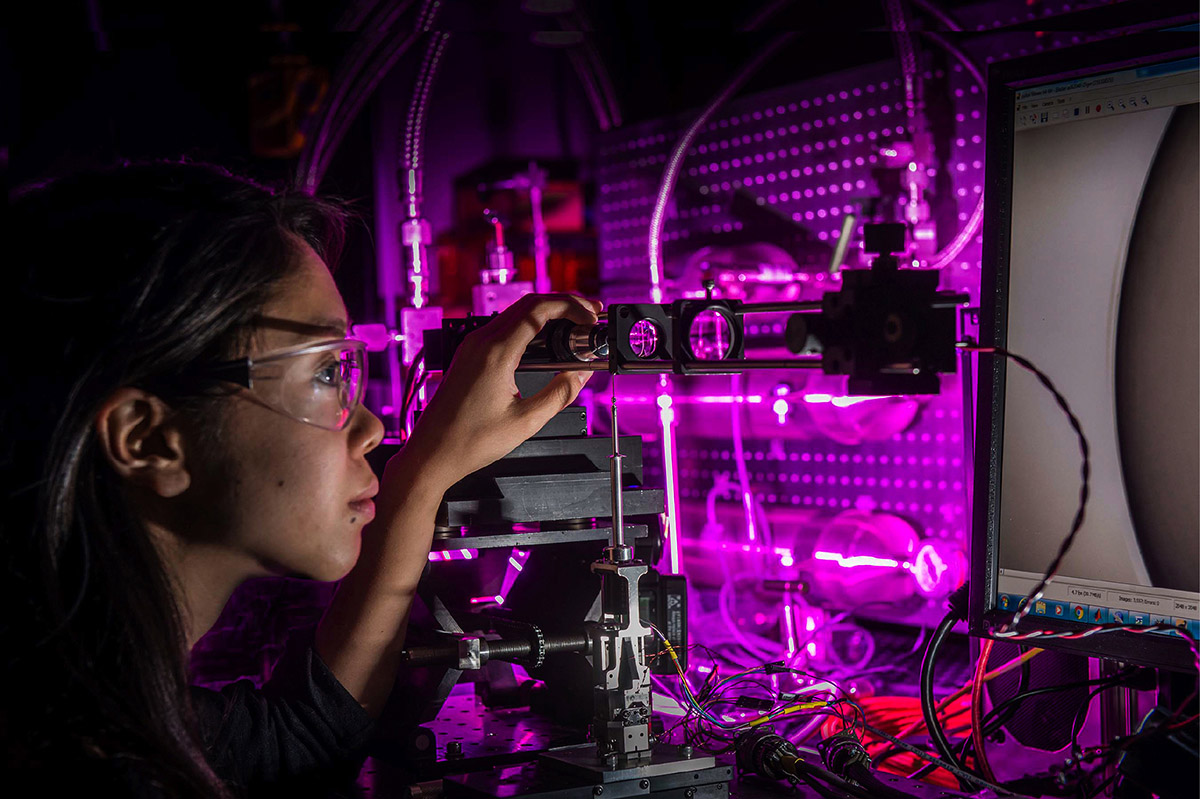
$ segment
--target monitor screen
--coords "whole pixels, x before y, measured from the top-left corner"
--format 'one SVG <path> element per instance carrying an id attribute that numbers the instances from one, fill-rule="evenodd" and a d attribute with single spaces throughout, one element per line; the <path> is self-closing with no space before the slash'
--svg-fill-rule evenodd
<path id="1" fill-rule="evenodd" d="M 1200 253 L 1200 63 L 1173 53 L 1129 63 L 1069 71 L 1051 68 L 1064 56 L 1042 60 L 1051 70 L 1006 82 L 1000 69 L 991 82 L 1007 124 L 989 126 L 989 152 L 1003 168 L 989 167 L 989 224 L 984 227 L 994 295 L 983 303 L 982 343 L 998 345 L 1033 361 L 1065 397 L 1082 426 L 1090 450 L 1090 494 L 1083 524 L 1059 571 L 1021 629 L 1045 626 L 1046 620 L 1074 625 L 1166 623 L 1200 635 Z M 1079 502 L 1081 455 L 1077 436 L 1053 396 L 1034 375 L 1001 358 L 981 362 L 979 474 L 991 490 L 976 490 L 986 563 L 981 609 L 1010 614 L 1039 582 L 1070 529 Z M 1124 632 L 1094 637 L 1095 654 L 1128 655 L 1167 665 L 1155 650 L 1171 651 Z"/>

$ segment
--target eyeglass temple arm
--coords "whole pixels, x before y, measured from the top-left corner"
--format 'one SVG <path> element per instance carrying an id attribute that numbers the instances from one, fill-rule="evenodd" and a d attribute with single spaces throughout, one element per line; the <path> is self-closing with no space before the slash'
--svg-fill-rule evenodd
<path id="1" fill-rule="evenodd" d="M 222 362 L 201 368 L 195 373 L 199 376 L 236 383 L 250 389 L 252 385 L 250 373 L 250 361 L 247 357 L 237 360 Z"/>

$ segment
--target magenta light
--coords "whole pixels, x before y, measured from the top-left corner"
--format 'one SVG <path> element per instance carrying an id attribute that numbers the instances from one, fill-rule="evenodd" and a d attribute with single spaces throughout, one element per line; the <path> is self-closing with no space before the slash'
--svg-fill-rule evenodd
<path id="1" fill-rule="evenodd" d="M 687 539 L 687 545 L 702 549 L 730 551 L 740 551 L 746 553 L 764 555 L 771 555 L 779 557 L 781 565 L 787 567 L 795 564 L 794 553 L 791 549 L 784 547 L 766 547 L 755 544 L 740 544 L 725 542 L 708 541 L 696 539 Z"/>
<path id="2" fill-rule="evenodd" d="M 852 406 L 863 402 L 888 398 L 885 396 L 836 396 L 824 393 L 805 394 L 803 398 L 806 403 L 815 404 L 823 404 L 827 403 L 831 404 L 835 407 L 843 408 Z"/>
<path id="3" fill-rule="evenodd" d="M 778 420 L 778 424 L 782 425 L 786 423 L 786 419 L 790 406 L 787 400 L 781 397 L 775 400 L 772 407 L 773 412 L 777 415 Z"/>
<path id="4" fill-rule="evenodd" d="M 659 415 L 663 433 L 664 480 L 666 489 L 667 514 L 666 535 L 668 541 L 669 569 L 671 574 L 680 574 L 680 550 L 678 534 L 678 497 L 679 491 L 676 461 L 676 447 L 674 431 L 675 419 L 671 397 L 668 392 L 669 383 L 665 375 L 660 377 L 660 393 L 657 400 L 660 411 Z"/>
<path id="5" fill-rule="evenodd" d="M 502 598 L 507 596 L 511 591 L 512 587 L 522 571 L 529 557 L 529 551 L 515 548 L 510 551 L 505 574 L 501 582 L 500 595 Z"/>
<path id="6" fill-rule="evenodd" d="M 948 566 L 932 544 L 924 544 L 917 553 L 914 564 L 911 571 L 921 591 L 927 594 L 931 594 L 937 589 Z"/>
<path id="7" fill-rule="evenodd" d="M 487 596 L 473 597 L 468 600 L 472 604 L 479 604 L 494 603 L 500 605 L 504 604 L 505 598 L 500 595 L 494 595 L 492 596 Z"/>
<path id="8" fill-rule="evenodd" d="M 691 402 L 699 404 L 761 404 L 764 398 L 760 395 L 736 396 L 713 395 L 709 396 L 698 396 L 685 399 L 683 403 Z"/>
<path id="9" fill-rule="evenodd" d="M 794 656 L 796 649 L 795 644 L 796 640 L 793 617 L 793 607 L 790 602 L 783 606 L 783 613 L 785 624 L 785 629 L 787 640 L 787 651 L 789 656 Z"/>
<path id="10" fill-rule="evenodd" d="M 756 527 L 754 522 L 753 505 L 753 497 L 749 490 L 743 490 L 743 506 L 746 512 L 747 532 L 748 539 L 752 543 L 756 541 Z"/>
<path id="11" fill-rule="evenodd" d="M 431 551 L 428 557 L 428 561 L 437 561 L 472 560 L 478 558 L 478 551 L 470 549 L 462 549 L 458 550 L 453 550 Z"/>
<path id="12" fill-rule="evenodd" d="M 619 401 L 623 404 L 641 405 L 646 404 L 657 404 L 661 409 L 664 401 L 671 405 L 720 404 L 761 404 L 765 401 L 762 395 L 733 396 L 729 395 L 680 396 L 674 397 L 664 394 L 658 394 L 653 397 L 645 395 L 631 394 L 619 394 Z"/>
<path id="13" fill-rule="evenodd" d="M 817 551 L 813 553 L 813 558 L 817 560 L 831 561 L 844 568 L 850 568 L 866 566 L 889 568 L 896 568 L 901 567 L 901 563 L 894 559 L 863 555 L 859 556 L 845 557 L 838 553 L 823 551 Z"/>

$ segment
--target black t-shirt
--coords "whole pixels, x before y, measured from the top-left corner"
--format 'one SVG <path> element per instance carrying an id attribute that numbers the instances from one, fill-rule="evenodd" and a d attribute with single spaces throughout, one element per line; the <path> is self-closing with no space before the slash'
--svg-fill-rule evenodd
<path id="1" fill-rule="evenodd" d="M 251 799 L 310 797 L 357 797 L 355 780 L 364 759 L 363 751 L 374 727 L 373 720 L 340 683 L 312 648 L 310 637 L 293 640 L 260 691 L 248 680 L 239 680 L 217 691 L 197 686 L 191 687 L 191 696 L 207 758 L 214 772 L 228 785 L 233 796 Z M 71 746 L 53 758 L 39 757 L 35 763 L 20 764 L 0 782 L 0 792 L 14 796 L 118 796 L 133 799 L 172 799 L 173 792 L 164 788 L 144 762 L 133 756 L 89 757 Z"/>
<path id="2" fill-rule="evenodd" d="M 192 686 L 192 700 L 201 730 L 207 757 L 214 771 L 238 794 L 252 796 L 320 796 L 344 793 L 361 766 L 365 746 L 373 730 L 373 720 L 340 683 L 312 648 L 310 638 L 293 640 L 260 691 L 248 680 L 239 680 L 218 691 Z"/>

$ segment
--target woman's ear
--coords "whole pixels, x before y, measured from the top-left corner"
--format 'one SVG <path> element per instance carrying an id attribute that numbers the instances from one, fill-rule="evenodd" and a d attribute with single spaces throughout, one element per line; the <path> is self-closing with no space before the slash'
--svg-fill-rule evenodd
<path id="1" fill-rule="evenodd" d="M 187 490 L 191 482 L 185 459 L 184 434 L 170 406 L 154 394 L 132 387 L 122 387 L 109 396 L 96 415 L 95 426 L 97 437 L 109 463 L 117 474 L 131 483 L 165 498 L 177 496 Z"/>

